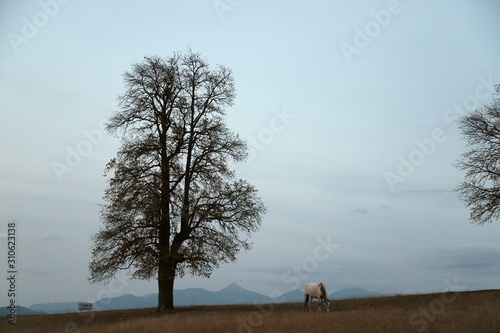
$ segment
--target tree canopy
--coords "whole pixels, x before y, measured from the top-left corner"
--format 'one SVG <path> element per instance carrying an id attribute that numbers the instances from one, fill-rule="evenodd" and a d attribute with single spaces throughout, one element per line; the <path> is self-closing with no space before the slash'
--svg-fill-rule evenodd
<path id="1" fill-rule="evenodd" d="M 458 168 L 465 171 L 465 179 L 458 187 L 458 191 L 461 197 L 470 209 L 470 221 L 481 225 L 490 222 L 500 217 L 500 85 L 496 85 L 496 95 L 490 104 L 480 108 L 471 113 L 460 118 L 457 123 L 467 143 L 467 151 L 463 154 L 457 164 Z"/>
<path id="2" fill-rule="evenodd" d="M 120 269 L 131 269 L 133 279 L 157 279 L 159 291 L 158 310 L 173 308 L 173 279 L 186 273 L 208 277 L 221 263 L 234 261 L 240 249 L 250 249 L 249 235 L 258 229 L 266 209 L 257 194 L 257 189 L 246 181 L 237 178 L 231 167 L 233 162 L 242 162 L 246 159 L 247 145 L 225 123 L 225 110 L 233 104 L 235 96 L 234 80 L 231 71 L 222 65 L 212 70 L 200 54 L 189 51 L 185 54 L 176 53 L 169 58 L 148 57 L 124 74 L 126 93 L 119 97 L 119 110 L 109 119 L 106 129 L 110 134 L 121 135 L 122 143 L 116 156 L 107 165 L 108 184 L 101 209 L 102 228 L 93 236 L 92 260 L 89 266 L 92 282 L 107 281 Z"/>

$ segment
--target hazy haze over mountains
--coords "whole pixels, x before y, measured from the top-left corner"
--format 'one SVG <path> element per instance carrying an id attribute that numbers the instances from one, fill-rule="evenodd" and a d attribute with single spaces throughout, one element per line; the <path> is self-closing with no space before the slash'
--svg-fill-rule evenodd
<path id="1" fill-rule="evenodd" d="M 191 288 L 174 291 L 174 302 L 176 306 L 201 305 L 245 304 L 253 304 L 275 302 L 299 302 L 303 301 L 303 291 L 298 289 L 290 291 L 276 298 L 272 298 L 246 289 L 235 283 L 233 283 L 218 291 L 209 291 L 203 288 Z M 104 298 L 99 300 L 93 304 L 93 310 L 113 310 L 133 308 L 138 308 L 155 307 L 157 304 L 157 299 L 158 295 L 156 293 L 142 296 L 137 296 L 129 294 L 111 298 Z M 18 314 L 53 313 L 73 312 L 77 311 L 79 301 L 69 302 L 43 303 L 33 304 Z M 341 299 L 345 298 L 375 296 L 380 294 L 375 293 L 371 293 L 359 288 L 346 288 L 329 294 L 330 299 Z M 3 316 L 4 306 L 0 312 Z"/>

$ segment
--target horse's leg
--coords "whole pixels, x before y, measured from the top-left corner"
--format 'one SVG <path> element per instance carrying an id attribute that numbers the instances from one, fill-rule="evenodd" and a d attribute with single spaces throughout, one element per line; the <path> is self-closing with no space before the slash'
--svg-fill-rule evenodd
<path id="1" fill-rule="evenodd" d="M 309 295 L 307 293 L 305 296 L 303 311 L 305 311 L 306 308 L 306 304 L 307 306 L 309 302 L 308 303 L 309 299 Z"/>

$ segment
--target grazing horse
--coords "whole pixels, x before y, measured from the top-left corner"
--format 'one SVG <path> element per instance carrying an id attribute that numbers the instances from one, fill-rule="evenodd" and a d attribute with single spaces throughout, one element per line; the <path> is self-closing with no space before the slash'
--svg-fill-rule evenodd
<path id="1" fill-rule="evenodd" d="M 327 292 L 322 282 L 317 283 L 309 283 L 305 286 L 305 290 L 304 292 L 305 298 L 303 311 L 305 311 L 307 305 L 310 312 L 310 304 L 314 298 L 318 299 L 317 311 L 321 311 L 321 307 L 324 303 L 326 311 L 330 311 L 329 306 L 330 301 L 329 301 Z"/>

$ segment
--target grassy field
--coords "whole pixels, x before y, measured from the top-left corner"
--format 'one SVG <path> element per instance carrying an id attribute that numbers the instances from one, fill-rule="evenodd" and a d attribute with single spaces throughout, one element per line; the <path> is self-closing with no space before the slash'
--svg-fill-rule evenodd
<path id="1" fill-rule="evenodd" d="M 302 303 L 220 306 L 205 306 L 179 307 L 167 313 L 158 314 L 152 309 L 146 309 L 59 314 L 55 315 L 32 315 L 18 316 L 16 326 L 9 325 L 5 317 L 0 324 L 0 332 L 48 332 L 96 333 L 115 332 L 268 332 L 384 332 L 413 332 L 496 333 L 500 332 L 500 290 L 413 295 L 404 295 L 332 301 L 330 312 L 302 312 Z M 317 309 L 315 303 L 311 309 Z"/>

